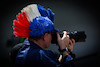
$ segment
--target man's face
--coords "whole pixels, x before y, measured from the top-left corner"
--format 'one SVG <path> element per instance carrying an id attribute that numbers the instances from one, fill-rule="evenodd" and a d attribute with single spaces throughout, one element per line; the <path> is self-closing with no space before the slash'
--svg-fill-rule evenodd
<path id="1" fill-rule="evenodd" d="M 45 46 L 44 44 L 45 48 L 49 48 L 50 42 L 51 44 L 52 37 L 50 33 L 46 33 L 45 36 L 44 40 L 45 38 Z"/>

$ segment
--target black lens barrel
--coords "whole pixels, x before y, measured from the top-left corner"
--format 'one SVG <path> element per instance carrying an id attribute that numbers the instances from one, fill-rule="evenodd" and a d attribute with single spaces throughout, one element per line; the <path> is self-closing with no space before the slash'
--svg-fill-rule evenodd
<path id="1" fill-rule="evenodd" d="M 71 36 L 70 37 L 70 39 L 74 39 L 76 43 L 77 42 L 85 42 L 86 37 L 87 37 L 85 33 L 85 31 L 77 31 L 73 32 L 67 32 L 67 35 Z M 58 44 L 57 39 L 57 33 L 52 33 L 52 39 L 51 43 L 54 44 Z M 61 38 L 63 36 L 63 32 L 62 32 L 59 33 Z"/>

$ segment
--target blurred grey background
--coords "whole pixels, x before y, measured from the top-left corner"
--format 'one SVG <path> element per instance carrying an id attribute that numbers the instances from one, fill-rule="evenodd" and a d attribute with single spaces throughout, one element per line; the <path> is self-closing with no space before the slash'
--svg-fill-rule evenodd
<path id="1" fill-rule="evenodd" d="M 74 47 L 73 54 L 74 52 L 76 56 L 75 63 L 76 67 L 88 67 L 92 66 L 96 67 L 98 66 L 100 62 L 99 63 L 100 57 L 100 48 L 99 50 L 100 45 L 100 41 L 99 36 L 100 38 L 100 32 L 99 28 L 100 24 L 99 25 L 100 19 L 100 9 L 100 5 L 99 1 L 95 0 L 91 1 L 91 0 L 84 1 L 84 0 L 79 1 L 77 0 L 70 1 L 66 0 L 3 0 L 5 1 L 1 1 L 0 8 L 0 38 L 0 66 L 10 67 L 11 65 L 10 61 L 9 60 L 9 52 L 14 45 L 20 43 L 20 39 L 15 37 L 14 38 L 12 26 L 13 24 L 13 20 L 16 19 L 16 15 L 19 13 L 22 8 L 30 4 L 39 4 L 45 7 L 46 8 L 50 8 L 55 14 L 55 27 L 60 30 L 66 30 L 70 32 L 72 31 L 72 32 L 76 30 L 79 31 L 85 31 L 85 32 L 87 36 L 86 42 L 80 42 L 75 44 Z M 53 52 L 58 54 L 59 53 L 57 49 L 58 49 L 58 46 L 54 45 L 56 44 L 51 44 L 49 49 L 53 51 Z"/>

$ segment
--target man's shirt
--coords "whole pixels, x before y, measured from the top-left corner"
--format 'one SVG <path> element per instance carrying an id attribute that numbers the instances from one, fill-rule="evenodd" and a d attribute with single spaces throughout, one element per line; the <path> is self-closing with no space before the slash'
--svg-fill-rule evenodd
<path id="1" fill-rule="evenodd" d="M 71 67 L 73 63 L 68 59 L 72 57 L 70 55 L 69 54 L 67 58 L 65 58 L 65 61 L 61 63 L 60 63 L 55 55 L 52 51 L 48 50 L 44 50 L 36 44 L 32 42 L 28 42 L 27 39 L 23 44 L 23 46 L 19 51 L 16 57 L 16 61 L 15 64 L 16 62 L 15 66 L 18 67 L 67 67 L 65 66 L 70 67 Z"/>

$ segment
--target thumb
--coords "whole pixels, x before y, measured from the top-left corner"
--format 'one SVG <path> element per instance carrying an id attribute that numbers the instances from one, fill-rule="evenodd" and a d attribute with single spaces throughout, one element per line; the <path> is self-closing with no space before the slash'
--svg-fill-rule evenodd
<path id="1" fill-rule="evenodd" d="M 62 38 L 63 40 L 66 36 L 67 38 L 67 32 L 65 31 L 62 32 L 64 33 Z"/>

